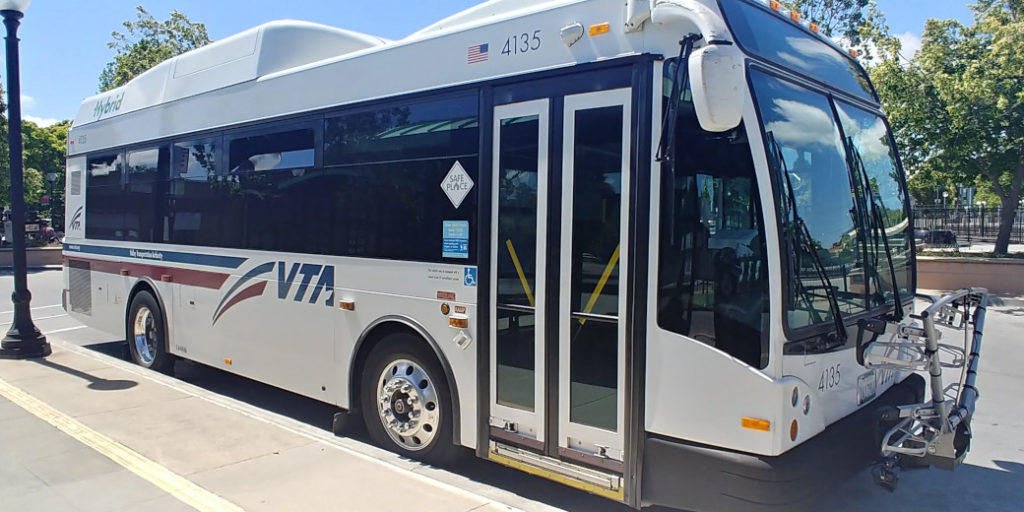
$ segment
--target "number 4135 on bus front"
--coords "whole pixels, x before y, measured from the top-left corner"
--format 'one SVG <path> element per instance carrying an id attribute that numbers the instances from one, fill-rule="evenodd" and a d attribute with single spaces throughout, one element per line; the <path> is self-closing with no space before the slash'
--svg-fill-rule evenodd
<path id="1" fill-rule="evenodd" d="M 502 55 L 516 55 L 536 51 L 540 49 L 542 42 L 540 35 L 541 30 L 534 30 L 532 34 L 525 32 L 518 34 L 512 34 L 506 39 L 501 52 Z"/>

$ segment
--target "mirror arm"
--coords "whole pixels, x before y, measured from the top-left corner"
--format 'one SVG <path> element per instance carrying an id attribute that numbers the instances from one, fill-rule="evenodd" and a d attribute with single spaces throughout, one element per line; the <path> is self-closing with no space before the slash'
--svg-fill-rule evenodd
<path id="1" fill-rule="evenodd" d="M 689 73 L 688 63 L 695 43 L 700 41 L 704 36 L 692 33 L 680 40 L 680 51 L 668 105 L 663 115 L 661 136 L 655 158 L 657 162 L 673 161 L 675 157 L 675 135 L 677 123 L 678 104 L 680 100 L 684 82 L 688 81 Z"/>

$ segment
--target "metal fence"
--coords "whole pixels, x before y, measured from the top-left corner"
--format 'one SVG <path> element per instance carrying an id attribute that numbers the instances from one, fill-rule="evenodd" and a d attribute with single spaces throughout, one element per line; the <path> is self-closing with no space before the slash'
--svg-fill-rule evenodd
<path id="1" fill-rule="evenodd" d="M 932 245 L 951 245 L 949 237 L 955 237 L 955 244 L 968 244 L 977 242 L 994 243 L 997 237 L 999 228 L 1000 208 L 990 207 L 949 207 L 917 206 L 914 210 L 915 228 L 919 231 L 914 235 Z M 1014 219 L 1009 243 L 1024 244 L 1024 209 L 1018 207 L 1014 213 Z"/>

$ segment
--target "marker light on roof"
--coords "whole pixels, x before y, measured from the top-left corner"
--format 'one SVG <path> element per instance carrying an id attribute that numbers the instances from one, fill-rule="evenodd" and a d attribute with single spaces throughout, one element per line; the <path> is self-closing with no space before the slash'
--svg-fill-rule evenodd
<path id="1" fill-rule="evenodd" d="M 806 28 L 811 32 L 821 38 L 827 39 L 830 44 L 834 46 L 838 46 L 835 41 L 821 33 L 821 27 L 819 23 L 806 18 L 799 12 L 785 8 L 779 0 L 758 0 L 760 4 L 766 6 L 780 15 L 788 15 L 792 22 Z M 860 53 L 855 50 L 851 50 L 849 54 L 855 58 L 859 58 Z"/>

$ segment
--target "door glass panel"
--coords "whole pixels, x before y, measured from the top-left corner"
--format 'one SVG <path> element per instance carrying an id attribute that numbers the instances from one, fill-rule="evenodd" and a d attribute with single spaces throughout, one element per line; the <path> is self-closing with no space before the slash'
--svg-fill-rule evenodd
<path id="1" fill-rule="evenodd" d="M 620 208 L 622 196 L 622 164 L 623 106 L 615 106 L 576 111 L 573 158 L 573 190 L 570 309 L 570 405 L 569 418 L 571 422 L 613 431 L 617 430 L 618 345 L 620 222 Z"/>
<path id="2" fill-rule="evenodd" d="M 535 350 L 536 318 L 535 314 L 538 180 L 539 138 L 540 123 L 538 116 L 534 115 L 501 120 L 498 183 L 497 310 L 496 330 L 497 360 L 497 404 L 531 411 L 535 410 Z"/>

